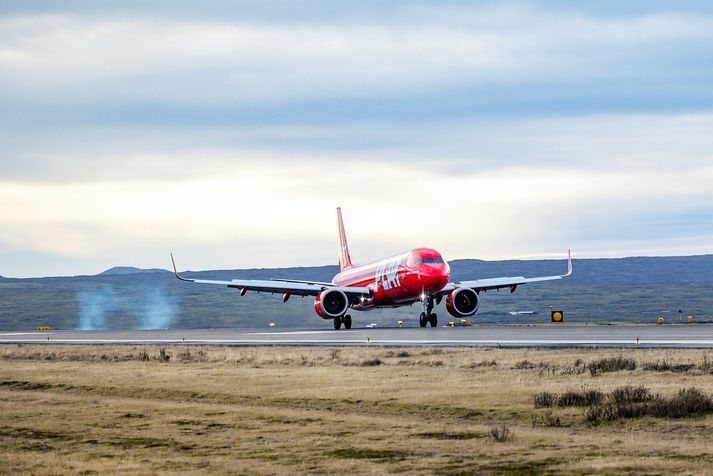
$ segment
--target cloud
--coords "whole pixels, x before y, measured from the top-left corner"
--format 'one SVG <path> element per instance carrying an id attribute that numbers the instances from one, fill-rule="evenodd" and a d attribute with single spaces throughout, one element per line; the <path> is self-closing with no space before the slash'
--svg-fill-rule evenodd
<path id="1" fill-rule="evenodd" d="M 626 172 L 569 168 L 513 167 L 490 171 L 466 171 L 457 175 L 424 170 L 407 163 L 366 165 L 348 162 L 335 165 L 311 161 L 276 166 L 268 162 L 224 171 L 219 177 L 177 180 L 62 184 L 43 183 L 15 185 L 1 184 L 0 202 L 12 204 L 0 220 L 4 233 L 1 241 L 15 247 L 24 246 L 45 253 L 96 259 L 104 267 L 120 256 L 142 266 L 163 266 L 167 250 L 177 246 L 182 255 L 190 255 L 183 265 L 190 268 L 240 267 L 319 264 L 334 262 L 333 209 L 337 204 L 344 207 L 354 254 L 366 260 L 422 244 L 439 248 L 450 258 L 464 257 L 499 258 L 509 254 L 528 256 L 557 252 L 584 242 L 594 253 L 598 249 L 590 244 L 603 235 L 621 236 L 622 227 L 631 239 L 644 240 L 660 217 L 684 217 L 694 202 L 698 208 L 713 205 L 709 190 L 713 169 L 702 167 L 678 172 L 654 169 L 640 173 L 636 179 Z M 710 223 L 713 216 L 696 217 Z M 694 234 L 704 234 L 705 230 L 693 229 Z M 611 250 L 601 245 L 600 254 Z"/>
<path id="2" fill-rule="evenodd" d="M 408 163 L 423 169 L 441 173 L 460 174 L 518 166 L 533 167 L 579 167 L 584 170 L 603 169 L 637 174 L 640 169 L 676 170 L 701 168 L 711 163 L 713 146 L 713 114 L 617 114 L 555 117 L 490 119 L 463 119 L 448 121 L 381 121 L 344 125 L 288 125 L 237 127 L 121 127 L 57 128 L 37 141 L 34 131 L 18 131 L 4 146 L 4 153 L 0 158 L 0 174 L 7 181 L 60 181 L 65 182 L 176 179 L 211 177 L 252 168 L 255 162 L 268 163 L 277 169 L 292 164 L 306 164 L 339 175 L 344 162 L 367 168 L 376 163 Z"/>
<path id="3" fill-rule="evenodd" d="M 155 4 L 31 1 L 0 6 L 0 137 L 1 275 L 32 275 L 66 266 L 66 272 L 94 272 L 118 264 L 163 267 L 168 246 L 186 256 L 186 266 L 195 268 L 333 263 L 333 207 L 344 206 L 354 254 L 367 259 L 422 244 L 436 246 L 449 257 L 537 256 L 579 247 L 591 255 L 702 250 L 710 225 L 713 107 L 713 11 L 701 3 L 599 2 L 595 5 L 545 2 L 525 4 L 481 3 L 342 2 L 326 9 L 322 3 L 216 3 L 202 8 L 178 0 L 169 13 Z"/>
<path id="4" fill-rule="evenodd" d="M 694 76 L 686 80 L 701 85 L 710 72 L 711 56 L 705 45 L 713 36 L 713 17 L 686 13 L 659 13 L 617 18 L 517 7 L 405 8 L 402 19 L 372 17 L 367 21 L 342 24 L 329 21 L 307 22 L 223 20 L 214 17 L 176 18 L 154 15 L 136 17 L 57 14 L 9 16 L 0 22 L 5 53 L 0 55 L 7 99 L 12 99 L 17 92 L 44 92 L 37 99 L 54 107 L 88 107 L 97 98 L 109 99 L 112 107 L 138 101 L 164 102 L 202 109 L 219 109 L 226 104 L 235 107 L 277 106 L 308 100 L 327 101 L 437 94 L 445 89 L 493 93 L 492 89 L 518 87 L 534 83 L 557 84 L 558 88 L 575 89 L 598 82 L 633 82 L 660 88 L 683 73 Z M 701 59 L 708 74 L 700 73 Z"/>

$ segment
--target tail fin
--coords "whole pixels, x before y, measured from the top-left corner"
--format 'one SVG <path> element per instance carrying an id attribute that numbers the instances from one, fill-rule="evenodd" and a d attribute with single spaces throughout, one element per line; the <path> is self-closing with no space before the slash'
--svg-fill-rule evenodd
<path id="1" fill-rule="evenodd" d="M 340 272 L 341 271 L 352 267 L 352 263 L 349 251 L 340 206 L 337 209 L 338 242 L 338 250 Z"/>

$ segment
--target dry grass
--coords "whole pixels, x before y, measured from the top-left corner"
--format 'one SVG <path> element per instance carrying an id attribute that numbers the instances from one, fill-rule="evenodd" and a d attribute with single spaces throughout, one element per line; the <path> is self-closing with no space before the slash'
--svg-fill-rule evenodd
<path id="1" fill-rule="evenodd" d="M 637 366 L 636 360 L 627 357 L 619 356 L 609 357 L 596 360 L 589 363 L 587 367 L 593 376 L 599 374 L 607 372 L 614 372 L 628 370 L 636 370 Z"/>
<path id="2" fill-rule="evenodd" d="M 634 474 L 707 473 L 713 460 L 709 447 L 713 416 L 702 413 L 694 417 L 675 418 L 647 416 L 588 423 L 582 407 L 559 406 L 559 398 L 572 390 L 566 401 L 571 404 L 600 393 L 622 404 L 635 402 L 641 385 L 665 401 L 696 400 L 691 392 L 679 396 L 679 390 L 695 387 L 705 395 L 713 395 L 710 352 L 699 350 L 594 350 L 367 348 L 244 348 L 181 346 L 110 346 L 8 345 L 0 347 L 0 474 L 154 474 L 237 473 L 241 474 L 308 473 L 489 473 Z M 614 365 L 611 371 L 590 373 L 588 364 L 612 358 L 635 361 L 636 365 Z M 543 392 L 551 393 L 549 408 L 535 408 L 532 401 Z"/>
<path id="3" fill-rule="evenodd" d="M 600 406 L 600 402 L 589 405 L 587 413 L 587 422 L 598 423 L 602 421 L 626 418 L 638 418 L 649 416 L 664 418 L 677 418 L 703 416 L 713 413 L 713 398 L 694 387 L 679 390 L 676 394 L 668 397 L 653 394 L 645 387 L 635 387 L 626 386 L 615 390 L 608 395 L 604 404 Z"/>

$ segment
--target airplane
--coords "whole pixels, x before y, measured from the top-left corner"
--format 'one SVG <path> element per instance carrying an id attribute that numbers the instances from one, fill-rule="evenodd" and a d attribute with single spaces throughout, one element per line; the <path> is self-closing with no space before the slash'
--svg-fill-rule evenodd
<path id="1" fill-rule="evenodd" d="M 241 297 L 249 291 L 276 293 L 281 293 L 283 302 L 287 302 L 291 296 L 315 296 L 314 308 L 317 315 L 325 320 L 332 320 L 334 329 L 352 329 L 350 310 L 361 311 L 377 308 L 391 308 L 411 305 L 420 301 L 423 307 L 418 320 L 420 327 L 436 327 L 438 323 L 437 315 L 432 310 L 445 297 L 447 311 L 456 318 L 470 317 L 477 313 L 480 303 L 480 294 L 495 289 L 508 288 L 512 294 L 522 284 L 563 279 L 573 273 L 571 254 L 568 250 L 567 274 L 527 278 L 523 276 L 480 279 L 450 283 L 450 267 L 439 252 L 430 248 L 415 248 L 410 251 L 366 264 L 354 265 L 350 256 L 341 210 L 337 207 L 337 217 L 339 272 L 330 282 L 326 282 L 279 279 L 266 280 L 236 279 L 229 281 L 186 278 L 178 273 L 172 253 L 173 272 L 179 280 L 193 283 L 219 285 L 239 290 Z"/>

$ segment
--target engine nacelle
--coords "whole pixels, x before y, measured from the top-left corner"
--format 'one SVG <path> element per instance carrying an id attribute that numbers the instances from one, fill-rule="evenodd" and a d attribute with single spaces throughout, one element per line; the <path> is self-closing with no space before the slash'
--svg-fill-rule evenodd
<path id="1" fill-rule="evenodd" d="M 460 318 L 471 316 L 477 312 L 479 305 L 479 296 L 475 291 L 469 288 L 461 287 L 450 292 L 447 297 L 446 302 L 446 307 L 448 311 L 452 316 Z"/>
<path id="2" fill-rule="evenodd" d="M 342 316 L 347 312 L 349 305 L 349 300 L 347 296 L 343 291 L 335 289 L 327 289 L 317 296 L 314 303 L 315 312 L 323 319 L 331 319 Z"/>

